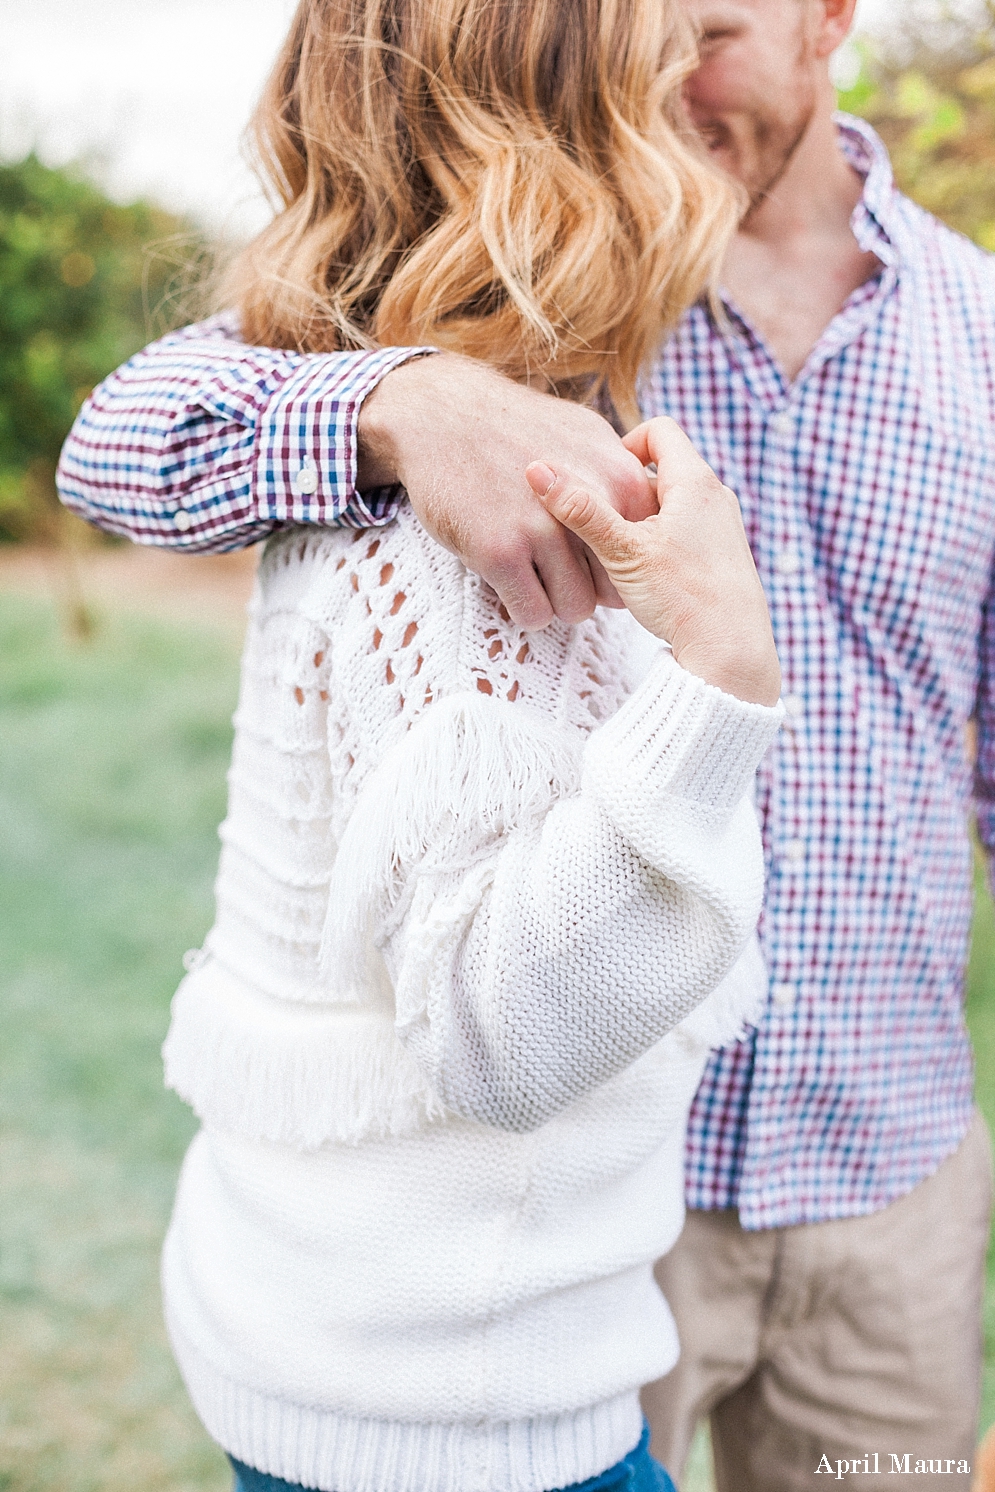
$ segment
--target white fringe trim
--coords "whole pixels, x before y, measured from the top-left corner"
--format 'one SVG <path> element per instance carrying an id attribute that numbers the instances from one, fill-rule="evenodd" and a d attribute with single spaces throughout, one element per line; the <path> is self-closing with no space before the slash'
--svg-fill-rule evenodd
<path id="1" fill-rule="evenodd" d="M 672 1033 L 699 1048 L 718 1048 L 742 1039 L 748 1027 L 756 1025 L 762 1012 L 768 991 L 768 976 L 758 938 L 754 933 L 736 963 L 712 993 L 681 1022 Z"/>
<path id="2" fill-rule="evenodd" d="M 383 760 L 364 787 L 344 833 L 333 868 L 321 956 L 325 981 L 340 990 L 364 989 L 370 980 L 369 951 L 383 944 L 408 907 L 413 872 L 420 868 L 455 870 L 471 867 L 497 838 L 547 812 L 556 799 L 578 791 L 583 737 L 559 728 L 527 707 L 478 694 L 462 693 L 433 705 Z"/>
<path id="3" fill-rule="evenodd" d="M 171 1026 L 163 1047 L 166 1084 L 191 1106 L 201 1121 L 253 1140 L 262 1139 L 308 1151 L 330 1142 L 357 1143 L 363 1139 L 397 1137 L 447 1116 L 426 1076 L 395 1034 L 392 1011 L 291 1004 L 255 991 L 230 976 L 210 958 L 183 981 L 173 1000 Z"/>

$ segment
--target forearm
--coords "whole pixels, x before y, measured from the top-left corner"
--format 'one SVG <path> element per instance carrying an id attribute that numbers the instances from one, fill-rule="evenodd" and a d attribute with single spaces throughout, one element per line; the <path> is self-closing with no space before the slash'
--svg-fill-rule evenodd
<path id="1" fill-rule="evenodd" d="M 89 522 L 140 543 L 197 551 L 235 549 L 256 542 L 280 526 L 293 523 L 367 526 L 388 520 L 398 496 L 395 491 L 368 493 L 365 500 L 357 494 L 357 429 L 362 402 L 386 373 L 420 352 L 415 348 L 320 356 L 244 346 L 227 320 L 220 317 L 155 342 L 108 378 L 85 403 L 65 445 L 58 475 L 62 502 Z"/>
<path id="2" fill-rule="evenodd" d="M 406 1031 L 405 1044 L 432 1074 L 444 1104 L 467 1117 L 515 1132 L 535 1128 L 627 1067 L 682 1022 L 728 974 L 755 926 L 762 884 L 758 856 L 751 867 L 746 814 L 715 842 L 715 854 L 739 857 L 741 869 L 753 869 L 752 896 L 743 884 L 732 897 L 725 886 L 696 889 L 649 866 L 601 814 L 576 801 L 554 810 L 539 836 L 520 836 L 509 845 L 447 974 L 429 985 L 425 1018 Z M 402 966 L 397 988 L 404 999 L 408 970 Z"/>
<path id="3" fill-rule="evenodd" d="M 730 970 L 756 923 L 762 892 L 762 859 L 756 819 L 744 795 L 780 717 L 777 711 L 734 701 L 667 664 L 591 742 L 581 792 L 551 800 L 544 813 L 526 812 L 496 846 L 462 844 L 433 842 L 399 898 L 411 900 L 398 927 L 383 913 L 367 926 L 383 941 L 395 984 L 399 1030 L 449 1107 L 478 1120 L 514 1130 L 532 1128 L 627 1065 L 683 1019 Z M 525 761 L 531 743 L 518 737 L 517 710 L 484 701 L 465 707 L 508 735 L 494 746 L 494 758 Z M 414 730 L 405 744 L 405 770 L 415 782 L 422 751 L 437 764 L 451 750 L 426 719 L 424 735 Z M 358 810 L 341 853 L 356 884 L 354 845 L 373 842 L 376 830 Z M 441 821 L 473 825 L 492 786 L 468 787 L 465 802 Z M 370 812 L 383 814 L 384 792 L 370 788 Z M 538 757 L 523 776 L 550 780 Z M 455 759 L 446 772 L 459 781 L 465 770 Z M 431 870 L 455 860 L 470 870 Z"/>
<path id="4" fill-rule="evenodd" d="M 137 542 L 195 551 L 243 548 L 285 524 L 372 526 L 389 521 L 404 490 L 428 531 L 492 584 L 516 621 L 540 628 L 555 614 L 570 622 L 589 617 L 597 601 L 618 604 L 599 567 L 539 506 L 524 479 L 524 468 L 540 454 L 566 450 L 580 470 L 604 478 L 620 507 L 636 513 L 648 490 L 645 475 L 606 421 L 592 411 L 511 383 L 480 363 L 449 354 L 428 358 L 429 347 L 317 356 L 243 345 L 227 318 L 217 318 L 156 342 L 107 379 L 85 403 L 64 447 L 59 474 L 61 500 L 87 521 Z"/>

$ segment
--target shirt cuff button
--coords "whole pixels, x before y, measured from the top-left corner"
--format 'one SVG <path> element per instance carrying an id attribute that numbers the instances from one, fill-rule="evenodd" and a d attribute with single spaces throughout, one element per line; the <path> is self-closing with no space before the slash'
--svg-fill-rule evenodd
<path id="1" fill-rule="evenodd" d="M 193 520 L 190 514 L 186 511 L 182 509 L 176 512 L 174 516 L 174 526 L 181 532 L 187 532 L 192 525 Z"/>

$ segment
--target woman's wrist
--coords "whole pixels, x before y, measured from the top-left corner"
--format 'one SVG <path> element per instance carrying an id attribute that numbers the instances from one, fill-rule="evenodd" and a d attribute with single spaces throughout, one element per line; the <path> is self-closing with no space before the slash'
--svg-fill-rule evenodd
<path id="1" fill-rule="evenodd" d="M 772 637 L 769 644 L 751 645 L 745 640 L 734 647 L 725 642 L 719 645 L 692 643 L 683 648 L 673 647 L 673 657 L 680 666 L 709 684 L 747 703 L 771 707 L 778 703 L 781 687 L 781 673 Z"/>

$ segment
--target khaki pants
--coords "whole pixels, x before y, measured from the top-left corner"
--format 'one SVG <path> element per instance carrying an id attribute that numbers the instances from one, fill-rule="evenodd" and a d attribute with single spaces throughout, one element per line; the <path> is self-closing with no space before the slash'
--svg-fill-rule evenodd
<path id="1" fill-rule="evenodd" d="M 736 1212 L 691 1212 L 676 1248 L 657 1265 L 657 1278 L 673 1310 L 683 1347 L 678 1367 L 644 1391 L 644 1408 L 653 1430 L 652 1451 L 679 1482 L 696 1424 L 709 1416 L 719 1492 L 816 1492 L 830 1482 L 812 1480 L 825 1455 L 839 1484 L 837 1461 L 849 1463 L 843 1479 L 856 1489 L 900 1487 L 890 1454 L 905 1458 L 916 1489 L 969 1489 L 971 1477 L 955 1470 L 958 1459 L 973 1465 L 982 1361 L 981 1313 L 985 1258 L 992 1203 L 992 1143 L 978 1111 L 960 1148 L 909 1195 L 867 1217 L 757 1232 L 741 1230 Z M 934 1461 L 933 1471 L 914 1472 L 916 1460 Z"/>

